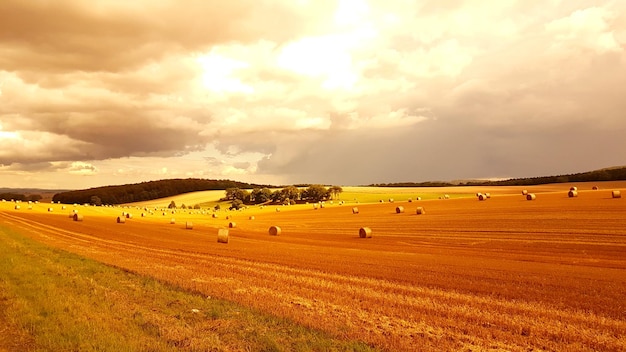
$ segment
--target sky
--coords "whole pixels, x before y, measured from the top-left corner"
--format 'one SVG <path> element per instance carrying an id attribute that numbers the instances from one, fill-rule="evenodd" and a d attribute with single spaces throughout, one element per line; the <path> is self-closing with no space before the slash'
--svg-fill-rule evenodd
<path id="1" fill-rule="evenodd" d="M 340 185 L 525 177 L 566 174 L 626 164 L 626 1 L 546 0 L 424 0 L 140 0 L 1 0 L 0 5 L 0 187 L 74 189 L 174 178 L 228 179 L 263 184 L 322 183 Z"/>

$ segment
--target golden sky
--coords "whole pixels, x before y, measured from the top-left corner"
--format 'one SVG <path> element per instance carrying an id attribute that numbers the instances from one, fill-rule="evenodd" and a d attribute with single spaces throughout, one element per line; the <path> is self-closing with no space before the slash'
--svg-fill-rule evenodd
<path id="1" fill-rule="evenodd" d="M 115 0 L 1 0 L 0 5 L 0 187 L 81 188 L 171 178 L 213 178 L 277 184 L 316 183 L 351 185 L 387 182 L 538 176 L 585 171 L 626 163 L 626 1 L 546 0 L 453 1 L 373 0 L 230 0 L 155 0 L 137 1 Z"/>

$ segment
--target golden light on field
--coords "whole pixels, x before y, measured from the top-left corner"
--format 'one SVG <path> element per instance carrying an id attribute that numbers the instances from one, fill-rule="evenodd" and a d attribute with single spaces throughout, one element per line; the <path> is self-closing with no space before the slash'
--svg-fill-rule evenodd
<path id="1" fill-rule="evenodd" d="M 385 0 L 289 1 L 158 1 L 138 0 L 129 5 L 116 1 L 97 1 L 92 7 L 79 0 L 38 1 L 1 0 L 0 4 L 0 176 L 5 188 L 78 189 L 174 178 L 234 179 L 261 184 L 312 183 L 362 185 L 384 182 L 515 178 L 573 173 L 620 165 L 624 162 L 626 120 L 622 96 L 612 88 L 626 86 L 626 2 L 555 1 L 539 5 L 524 1 L 507 1 L 488 4 L 479 0 L 448 2 Z M 586 135 L 574 142 L 571 136 Z"/>
<path id="2" fill-rule="evenodd" d="M 359 202 L 359 216 L 349 214 L 356 200 L 328 203 L 318 211 L 307 205 L 284 206 L 278 214 L 273 207 L 253 206 L 241 211 L 211 210 L 176 210 L 177 224 L 168 225 L 169 216 L 161 216 L 162 207 L 147 208 L 133 204 L 120 207 L 67 206 L 67 211 L 78 209 L 85 221 L 75 222 L 62 212 L 47 213 L 48 204 L 34 204 L 32 209 L 15 209 L 13 202 L 0 203 L 0 219 L 10 227 L 44 243 L 132 271 L 145 274 L 212 297 L 221 297 L 331 333 L 338 337 L 362 340 L 386 350 L 400 351 L 427 350 L 483 350 L 495 347 L 504 350 L 624 350 L 626 321 L 621 305 L 626 292 L 626 201 L 613 198 L 613 191 L 626 189 L 626 181 L 599 183 L 601 191 L 581 183 L 534 186 L 529 190 L 538 197 L 530 203 L 521 194 L 522 187 L 452 187 L 444 189 L 406 189 L 407 194 L 421 194 L 425 199 L 413 203 L 394 194 L 395 203 L 377 201 L 384 193 L 375 194 L 370 202 Z M 147 216 L 127 218 L 118 214 L 144 211 Z M 571 199 L 567 193 L 570 186 L 578 186 L 578 197 Z M 491 194 L 489 201 L 477 202 L 476 193 Z M 111 220 L 117 216 L 127 222 L 122 227 Z M 444 193 L 452 196 L 446 202 L 438 199 Z M 428 214 L 421 216 L 417 210 L 427 208 Z M 185 229 L 193 221 L 193 232 Z M 406 211 L 395 212 L 401 205 Z"/>

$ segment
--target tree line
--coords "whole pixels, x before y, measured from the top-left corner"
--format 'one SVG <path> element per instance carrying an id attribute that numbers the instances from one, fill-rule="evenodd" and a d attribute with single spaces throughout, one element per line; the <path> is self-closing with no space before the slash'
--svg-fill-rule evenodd
<path id="1" fill-rule="evenodd" d="M 588 172 L 562 175 L 525 178 L 517 178 L 495 181 L 485 181 L 481 180 L 464 182 L 456 184 L 445 182 L 423 182 L 419 183 L 411 182 L 373 184 L 368 185 L 374 187 L 433 187 L 456 186 L 526 186 L 555 183 L 582 182 L 613 181 L 617 181 L 626 180 L 626 167 L 620 167 L 618 168 L 603 169 Z"/>
<path id="2" fill-rule="evenodd" d="M 255 187 L 250 191 L 235 187 L 226 189 L 223 201 L 231 201 L 231 209 L 238 209 L 244 205 L 271 203 L 282 204 L 295 204 L 299 202 L 317 202 L 325 200 L 336 199 L 343 190 L 341 186 L 334 186 L 326 187 L 322 185 L 310 185 L 306 188 L 301 189 L 293 185 L 278 189 L 273 191 L 267 187 Z"/>
<path id="3" fill-rule="evenodd" d="M 173 179 L 145 182 L 134 184 L 101 187 L 57 193 L 51 198 L 55 202 L 59 202 L 69 204 L 73 203 L 84 204 L 86 203 L 95 205 L 110 204 L 119 204 L 150 200 L 168 197 L 191 192 L 213 190 L 222 190 L 235 187 L 244 188 L 263 187 L 263 185 L 257 185 L 228 180 L 190 179 Z"/>
<path id="4" fill-rule="evenodd" d="M 18 193 L 14 193 L 8 192 L 10 193 L 0 193 L 0 199 L 8 200 L 25 201 L 38 201 L 42 199 L 42 196 L 38 194 L 28 195 L 29 196 L 22 194 Z"/>

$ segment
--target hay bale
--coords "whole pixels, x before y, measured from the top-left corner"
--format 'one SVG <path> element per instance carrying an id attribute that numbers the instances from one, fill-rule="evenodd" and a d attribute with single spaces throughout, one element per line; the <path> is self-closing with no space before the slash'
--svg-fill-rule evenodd
<path id="1" fill-rule="evenodd" d="M 79 222 L 83 221 L 83 216 L 84 215 L 80 214 L 77 213 L 73 215 L 73 221 Z"/>
<path id="2" fill-rule="evenodd" d="M 389 203 L 393 203 L 394 201 L 394 199 L 393 198 L 389 198 L 388 202 L 389 200 Z"/>
<path id="3" fill-rule="evenodd" d="M 353 207 L 352 209 L 352 213 L 355 214 L 359 214 L 359 210 L 358 207 Z"/>
<path id="4" fill-rule="evenodd" d="M 175 218 L 171 218 L 170 223 L 171 224 L 175 224 L 176 222 Z"/>
<path id="5" fill-rule="evenodd" d="M 141 213 L 141 217 L 145 217 L 147 215 L 145 213 Z"/>
<path id="6" fill-rule="evenodd" d="M 621 198 L 621 192 L 618 190 L 613 190 L 612 193 L 612 198 Z"/>
<path id="7" fill-rule="evenodd" d="M 425 209 L 422 207 L 418 207 L 416 210 L 416 214 L 419 215 L 425 214 Z"/>
<path id="8" fill-rule="evenodd" d="M 281 228 L 277 226 L 271 226 L 269 229 L 269 235 L 273 236 L 277 236 L 281 234 Z"/>
<path id="9" fill-rule="evenodd" d="M 577 191 L 577 187 L 573 186 L 572 188 L 571 186 L 569 190 L 572 191 Z"/>
<path id="10" fill-rule="evenodd" d="M 236 227 L 236 223 L 234 222 L 230 222 L 228 227 L 230 228 L 234 228 Z"/>
<path id="11" fill-rule="evenodd" d="M 49 212 L 53 212 L 54 210 L 54 209 L 50 207 L 50 209 L 49 207 L 47 211 Z"/>
<path id="12" fill-rule="evenodd" d="M 404 207 L 402 206 L 397 206 L 396 209 L 396 213 L 404 213 Z"/>
<path id="13" fill-rule="evenodd" d="M 20 208 L 20 206 L 19 205 L 15 205 L 14 209 L 17 210 L 21 209 Z"/>
<path id="14" fill-rule="evenodd" d="M 212 218 L 218 218 L 218 215 L 215 213 L 213 213 L 212 216 Z"/>
<path id="15" fill-rule="evenodd" d="M 416 200 L 419 201 L 421 200 L 421 197 L 416 197 Z"/>
<path id="16" fill-rule="evenodd" d="M 592 190 L 599 190 L 599 187 L 598 186 L 594 186 L 593 185 Z"/>
<path id="17" fill-rule="evenodd" d="M 249 216 L 249 220 L 255 220 L 255 216 Z"/>
<path id="18" fill-rule="evenodd" d="M 413 201 L 412 198 L 408 198 L 408 202 L 412 202 Z"/>
<path id="19" fill-rule="evenodd" d="M 193 229 L 193 223 L 189 221 L 187 221 L 185 225 L 185 228 L 189 230 Z"/>
<path id="20" fill-rule="evenodd" d="M 122 216 L 118 216 L 117 219 L 117 223 L 124 223 L 126 222 L 126 218 Z"/>
<path id="21" fill-rule="evenodd" d="M 217 240 L 218 243 L 222 243 L 227 244 L 229 241 L 229 230 L 227 229 L 218 229 Z"/>
<path id="22" fill-rule="evenodd" d="M 484 194 L 487 199 L 490 199 L 491 197 L 490 193 L 486 193 Z"/>
<path id="23" fill-rule="evenodd" d="M 368 227 L 363 227 L 359 229 L 359 237 L 362 238 L 372 238 L 372 230 Z"/>
<path id="24" fill-rule="evenodd" d="M 276 212 L 280 212 L 280 208 L 276 208 Z"/>
<path id="25" fill-rule="evenodd" d="M 575 190 L 571 190 L 570 188 L 570 191 L 568 193 L 568 197 L 572 198 L 573 197 L 577 197 L 578 195 L 577 191 Z"/>
<path id="26" fill-rule="evenodd" d="M 446 194 L 442 197 L 445 199 L 449 199 L 451 197 L 447 194 Z"/>
<path id="27" fill-rule="evenodd" d="M 536 199 L 536 195 L 533 193 L 527 193 L 526 198 L 527 200 L 531 201 Z"/>
<path id="28" fill-rule="evenodd" d="M 313 209 L 316 210 L 318 209 L 318 204 L 313 204 Z"/>
<path id="29" fill-rule="evenodd" d="M 127 212 L 126 217 L 127 219 L 131 219 L 132 218 L 132 214 L 128 213 Z"/>
<path id="30" fill-rule="evenodd" d="M 528 191 L 526 190 L 522 190 L 522 195 L 526 196 L 527 194 L 528 196 Z"/>
<path id="31" fill-rule="evenodd" d="M 478 199 L 479 201 L 483 201 L 487 199 L 487 196 L 484 194 L 479 194 Z"/>

